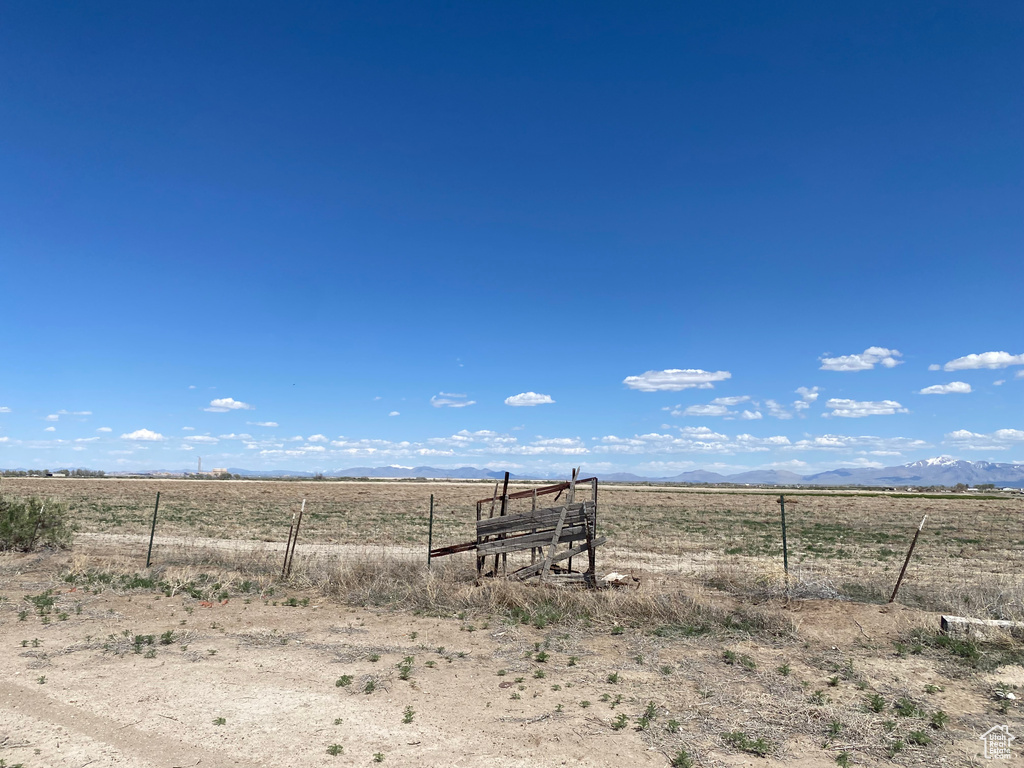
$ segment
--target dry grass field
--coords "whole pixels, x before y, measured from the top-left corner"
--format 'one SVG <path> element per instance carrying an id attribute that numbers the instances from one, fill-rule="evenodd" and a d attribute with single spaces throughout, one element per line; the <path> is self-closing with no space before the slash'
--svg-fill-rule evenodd
<path id="1" fill-rule="evenodd" d="M 940 612 L 989 618 L 1024 618 L 1022 499 L 787 493 L 790 576 L 782 574 L 777 494 L 630 486 L 600 487 L 598 526 L 610 543 L 598 551 L 598 572 L 621 571 L 639 578 L 639 588 L 586 592 L 487 580 L 477 585 L 471 553 L 425 565 L 429 496 L 435 496 L 434 546 L 472 539 L 475 501 L 493 493 L 487 483 L 190 481 L 5 479 L 3 494 L 59 497 L 68 503 L 79 532 L 70 552 L 0 553 L 0 765 L 71 766 L 488 765 L 696 766 L 983 765 L 981 734 L 996 724 L 1024 734 L 1015 686 L 1024 686 L 1024 650 L 1016 640 L 952 641 L 937 631 Z M 294 573 L 282 581 L 279 568 L 289 524 L 303 497 L 308 501 Z M 926 512 L 929 516 L 897 604 L 886 604 L 914 528 Z M 153 568 L 144 569 L 153 501 L 162 493 Z"/>

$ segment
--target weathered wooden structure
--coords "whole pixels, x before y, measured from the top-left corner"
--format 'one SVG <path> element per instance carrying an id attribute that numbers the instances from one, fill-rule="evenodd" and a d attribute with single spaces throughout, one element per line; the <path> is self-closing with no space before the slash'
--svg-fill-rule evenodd
<path id="1" fill-rule="evenodd" d="M 591 587 L 596 586 L 596 548 L 607 540 L 597 536 L 598 478 L 578 479 L 579 470 L 574 470 L 570 481 L 508 494 L 508 472 L 499 496 L 497 483 L 492 498 L 476 501 L 476 541 L 430 550 L 430 558 L 475 550 L 478 576 L 505 576 L 510 579 L 523 580 L 536 578 L 543 582 L 566 584 L 576 582 Z M 509 571 L 508 556 L 518 554 L 524 559 L 529 551 L 529 563 L 514 563 Z M 585 556 L 586 569 L 573 572 L 573 558 L 579 562 Z M 576 500 L 579 495 L 590 497 Z"/>

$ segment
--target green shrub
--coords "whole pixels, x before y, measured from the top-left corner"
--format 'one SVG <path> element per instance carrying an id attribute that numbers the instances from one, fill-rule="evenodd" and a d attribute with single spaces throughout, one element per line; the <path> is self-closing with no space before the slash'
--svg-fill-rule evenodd
<path id="1" fill-rule="evenodd" d="M 0 495 L 0 551 L 17 551 L 28 552 L 39 546 L 58 548 L 71 548 L 73 532 L 68 517 L 67 507 L 64 503 L 52 500 L 45 500 L 33 497 L 23 499 Z"/>

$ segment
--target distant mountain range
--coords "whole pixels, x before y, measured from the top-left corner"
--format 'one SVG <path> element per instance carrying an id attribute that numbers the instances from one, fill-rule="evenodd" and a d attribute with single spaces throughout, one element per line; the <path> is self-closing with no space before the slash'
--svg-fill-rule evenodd
<path id="1" fill-rule="evenodd" d="M 1024 487 L 1024 464 L 974 462 L 944 456 L 912 462 L 904 465 L 880 468 L 839 469 L 803 476 L 790 472 L 769 470 L 727 475 L 698 470 L 664 478 L 645 478 L 626 473 L 602 474 L 601 479 L 607 482 L 659 482 L 713 484 L 783 485 L 864 486 L 954 486 L 961 483 L 971 486 L 990 483 L 1002 487 Z"/>
<path id="2" fill-rule="evenodd" d="M 974 462 L 942 456 L 892 467 L 876 468 L 839 469 L 803 476 L 792 472 L 771 470 L 758 470 L 729 475 L 701 470 L 692 471 L 669 477 L 646 477 L 628 473 L 607 473 L 598 475 L 603 482 L 668 483 L 791 486 L 802 485 L 847 486 L 942 486 L 994 484 L 999 487 L 1024 488 L 1024 464 Z M 247 477 L 285 477 L 308 478 L 321 474 L 325 477 L 338 477 L 458 479 L 502 479 L 504 472 L 466 466 L 457 468 L 413 467 L 386 466 L 382 467 L 356 467 L 319 473 L 290 470 L 248 470 L 240 468 L 228 468 L 229 473 Z M 191 474 L 190 470 L 153 470 L 147 472 L 126 474 L 180 475 Z M 509 477 L 514 480 L 537 480 L 550 478 L 514 474 Z"/>

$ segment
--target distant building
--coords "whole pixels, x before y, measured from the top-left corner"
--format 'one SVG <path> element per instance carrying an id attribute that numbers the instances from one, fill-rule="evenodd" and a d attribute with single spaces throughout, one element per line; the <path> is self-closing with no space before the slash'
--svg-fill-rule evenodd
<path id="1" fill-rule="evenodd" d="M 229 474 L 229 470 L 226 468 L 213 468 L 210 473 L 216 475 L 223 474 Z"/>

